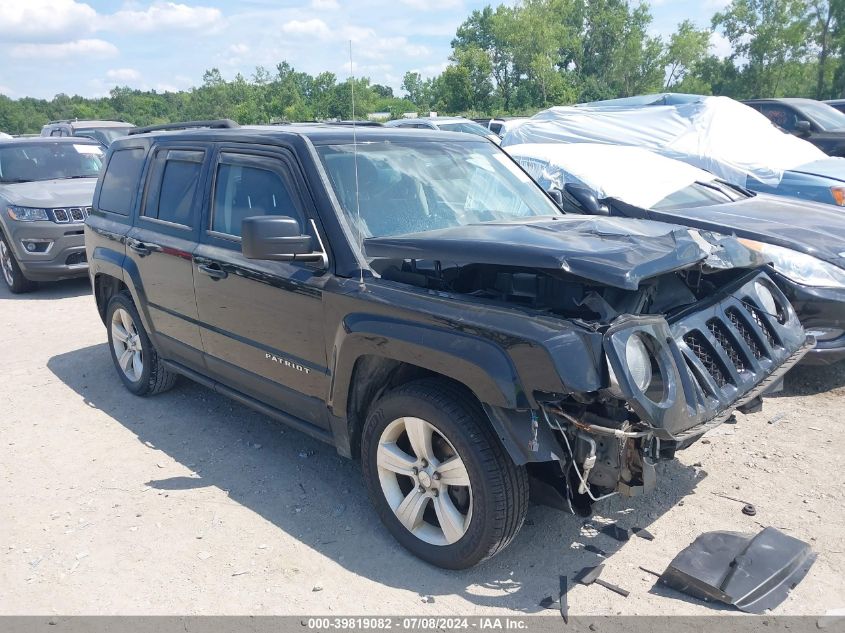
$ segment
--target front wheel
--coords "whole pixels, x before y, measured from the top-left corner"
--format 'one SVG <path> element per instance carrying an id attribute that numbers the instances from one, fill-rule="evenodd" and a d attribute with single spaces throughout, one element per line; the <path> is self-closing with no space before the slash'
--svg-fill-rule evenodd
<path id="1" fill-rule="evenodd" d="M 509 544 L 522 525 L 527 508 L 528 487 L 526 470 L 512 462 L 493 433 L 481 408 L 467 393 L 437 380 L 421 380 L 403 386 L 385 396 L 368 418 L 362 436 L 362 467 L 369 494 L 382 521 L 399 543 L 418 557 L 437 566 L 450 569 L 465 569 L 490 558 Z"/>
<path id="2" fill-rule="evenodd" d="M 15 294 L 28 292 L 32 290 L 36 287 L 36 283 L 29 280 L 25 277 L 4 235 L 0 234 L 0 270 L 4 281 L 11 292 Z"/>

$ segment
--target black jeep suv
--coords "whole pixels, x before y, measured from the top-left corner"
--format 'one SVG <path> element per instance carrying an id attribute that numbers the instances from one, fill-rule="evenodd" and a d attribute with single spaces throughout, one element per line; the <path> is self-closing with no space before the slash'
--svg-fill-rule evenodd
<path id="1" fill-rule="evenodd" d="M 733 239 L 650 221 L 567 216 L 498 146 L 470 135 L 395 129 L 297 125 L 261 128 L 202 129 L 134 134 L 111 145 L 86 226 L 86 243 L 96 301 L 119 377 L 132 393 L 147 396 L 169 388 L 179 373 L 335 446 L 342 455 L 361 459 L 363 474 L 379 517 L 400 543 L 427 562 L 462 569 L 488 558 L 509 544 L 523 523 L 529 495 L 581 515 L 605 495 L 639 495 L 655 487 L 655 463 L 670 458 L 737 410 L 759 407 L 760 397 L 812 346 L 788 301 L 761 269 L 763 262 Z"/>

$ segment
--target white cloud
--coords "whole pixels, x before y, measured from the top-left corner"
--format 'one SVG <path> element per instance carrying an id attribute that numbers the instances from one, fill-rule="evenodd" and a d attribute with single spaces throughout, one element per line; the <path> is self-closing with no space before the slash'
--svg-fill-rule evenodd
<path id="1" fill-rule="evenodd" d="M 400 0 L 401 4 L 413 9 L 423 11 L 439 11 L 459 9 L 463 8 L 463 0 Z"/>
<path id="2" fill-rule="evenodd" d="M 20 41 L 47 41 L 69 36 L 71 33 L 84 34 L 93 30 L 98 13 L 89 5 L 71 0 L 0 0 L 0 34 L 5 39 Z"/>
<path id="3" fill-rule="evenodd" d="M 293 20 L 284 24 L 282 27 L 283 32 L 293 35 L 302 35 L 315 36 L 321 38 L 325 38 L 330 36 L 330 29 L 323 20 L 316 18 L 305 20 Z"/>
<path id="4" fill-rule="evenodd" d="M 216 8 L 200 6 L 192 6 L 171 2 L 157 2 L 144 10 L 137 10 L 125 9 L 110 15 L 103 15 L 100 19 L 100 28 L 127 31 L 157 31 L 165 29 L 194 30 L 201 30 L 218 25 L 222 20 L 222 12 Z"/>
<path id="5" fill-rule="evenodd" d="M 718 32 L 712 32 L 710 38 L 710 52 L 717 57 L 722 58 L 729 56 L 732 52 L 732 46 L 729 40 L 722 34 Z"/>
<path id="6" fill-rule="evenodd" d="M 243 43 L 236 43 L 229 46 L 229 52 L 235 55 L 243 55 L 249 52 L 250 49 L 249 46 Z"/>
<path id="7" fill-rule="evenodd" d="M 16 58 L 31 59 L 73 59 L 78 60 L 83 58 L 87 60 L 111 57 L 119 53 L 118 48 L 109 42 L 99 39 L 82 39 L 74 41 L 54 44 L 22 44 L 12 47 L 11 56 Z"/>
<path id="8" fill-rule="evenodd" d="M 340 8 L 340 6 L 337 0 L 311 0 L 311 8 L 318 10 L 336 10 Z"/>
<path id="9" fill-rule="evenodd" d="M 141 79 L 141 75 L 137 70 L 130 68 L 118 68 L 116 69 L 111 69 L 106 72 L 106 77 L 111 80 L 122 83 L 137 82 Z"/>

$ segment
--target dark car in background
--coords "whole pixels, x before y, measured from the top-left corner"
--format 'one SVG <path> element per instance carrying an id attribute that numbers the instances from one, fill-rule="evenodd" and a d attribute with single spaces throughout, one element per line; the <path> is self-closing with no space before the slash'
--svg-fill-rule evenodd
<path id="1" fill-rule="evenodd" d="M 83 137 L 92 138 L 107 148 L 115 139 L 126 135 L 130 129 L 136 127 L 131 123 L 120 121 L 96 120 L 59 120 L 50 122 L 42 127 L 41 136 L 58 137 Z"/>
<path id="2" fill-rule="evenodd" d="M 3 281 L 14 294 L 33 290 L 36 281 L 50 281 L 83 276 L 87 273 L 83 225 L 89 213 L 103 154 L 102 145 L 88 138 L 55 138 L 35 137 L 0 141 L 0 270 Z"/>
<path id="3" fill-rule="evenodd" d="M 772 98 L 748 100 L 742 102 L 762 113 L 781 129 L 810 142 L 830 156 L 845 157 L 845 114 L 827 103 L 805 98 Z"/>
<path id="4" fill-rule="evenodd" d="M 793 304 L 803 324 L 818 339 L 817 347 L 805 357 L 805 362 L 816 364 L 834 363 L 845 358 L 845 214 L 827 205 L 783 197 L 758 194 L 730 184 L 692 166 L 637 147 L 585 144 L 530 144 L 509 146 L 506 150 L 547 190 L 556 191 L 565 211 L 660 221 L 737 236 L 744 245 L 772 259 L 772 276 Z"/>

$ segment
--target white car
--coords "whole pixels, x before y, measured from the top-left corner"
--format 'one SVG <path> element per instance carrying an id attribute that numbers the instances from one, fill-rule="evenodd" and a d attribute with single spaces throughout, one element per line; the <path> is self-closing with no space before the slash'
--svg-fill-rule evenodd
<path id="1" fill-rule="evenodd" d="M 387 122 L 384 126 L 417 129 L 431 129 L 454 132 L 468 133 L 487 138 L 497 144 L 500 144 L 500 138 L 490 130 L 475 122 L 462 117 L 419 117 L 417 118 L 399 119 Z"/>

